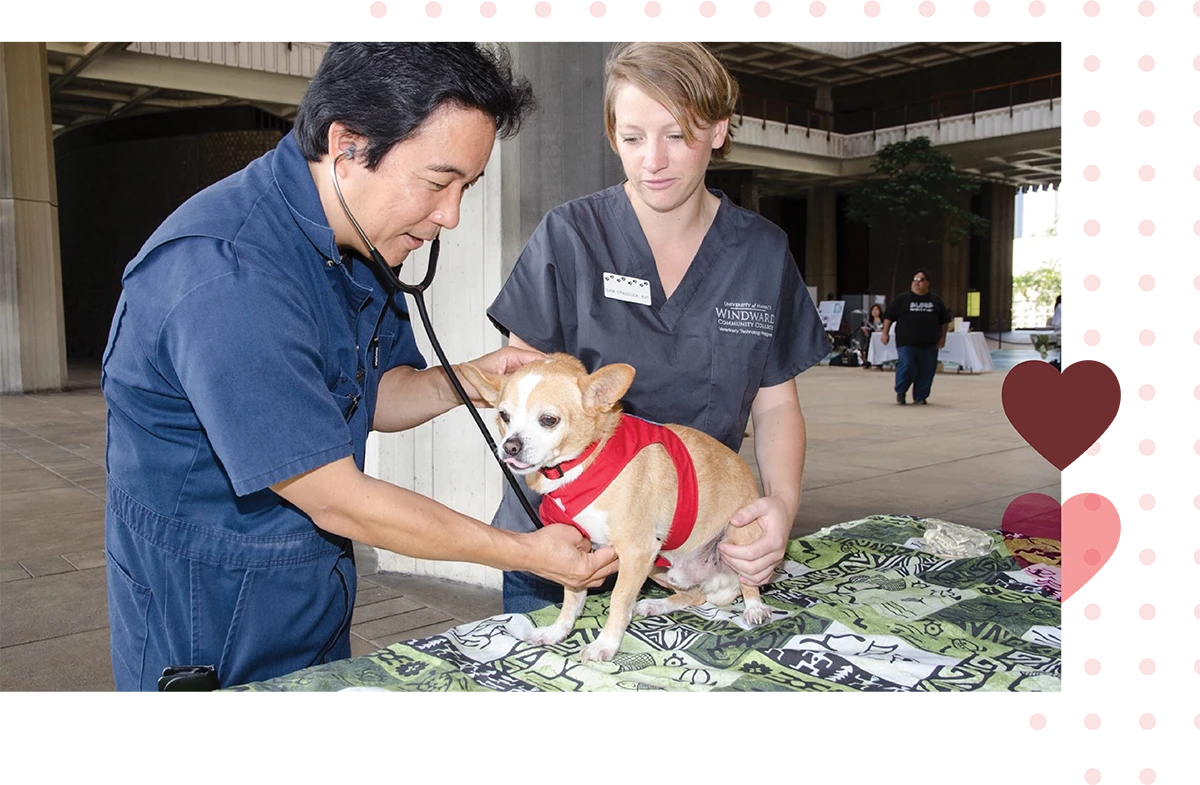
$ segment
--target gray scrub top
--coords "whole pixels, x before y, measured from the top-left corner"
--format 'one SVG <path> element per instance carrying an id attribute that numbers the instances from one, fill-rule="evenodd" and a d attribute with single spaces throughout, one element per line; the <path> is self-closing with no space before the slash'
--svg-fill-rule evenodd
<path id="1" fill-rule="evenodd" d="M 738 451 L 757 390 L 787 382 L 828 355 L 829 341 L 790 252 L 786 233 L 759 214 L 736 206 L 719 190 L 720 207 L 691 265 L 669 300 L 665 295 L 650 248 L 623 186 L 619 185 L 553 208 L 537 227 L 487 314 L 501 331 L 514 334 L 539 350 L 567 352 L 579 358 L 590 372 L 609 363 L 629 363 L 637 372 L 623 403 L 624 411 L 655 422 L 683 424 L 703 431 Z M 509 530 L 526 531 L 534 528 L 508 487 L 493 524 Z M 644 300 L 648 288 L 649 304 L 629 300 Z"/>

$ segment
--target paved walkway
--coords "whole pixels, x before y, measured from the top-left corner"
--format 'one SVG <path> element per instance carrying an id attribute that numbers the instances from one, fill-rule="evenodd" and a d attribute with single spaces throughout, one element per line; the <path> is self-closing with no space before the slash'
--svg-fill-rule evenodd
<path id="1" fill-rule="evenodd" d="M 104 452 L 104 405 L 95 371 L 71 369 L 74 388 L 62 393 L 0 397 L 0 690 L 110 690 L 113 686 L 109 658 L 103 546 Z M 1008 501 L 1033 490 L 1059 499 L 1059 472 L 1027 446 L 1006 420 L 999 402 L 1003 373 L 982 375 L 938 374 L 928 406 L 898 406 L 894 401 L 891 372 L 821 366 L 802 375 L 798 386 L 808 426 L 808 451 L 803 502 L 793 534 L 806 534 L 833 523 L 884 512 L 931 516 L 985 528 L 997 528 Z M 499 592 L 449 582 L 377 572 L 372 552 L 359 548 L 360 587 L 352 634 L 353 653 L 366 653 L 399 640 L 424 636 L 501 611 Z M 998 370 L 1037 356 L 1032 351 L 994 353 Z M 753 466 L 753 437 L 742 451 Z"/>

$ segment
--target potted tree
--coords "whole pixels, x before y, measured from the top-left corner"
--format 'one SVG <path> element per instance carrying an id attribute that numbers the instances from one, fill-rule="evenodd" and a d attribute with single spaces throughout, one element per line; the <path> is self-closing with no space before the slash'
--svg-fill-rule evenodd
<path id="1" fill-rule="evenodd" d="M 891 293 L 895 295 L 897 272 L 909 253 L 925 246 L 961 243 L 972 235 L 984 235 L 989 221 L 960 206 L 979 188 L 974 180 L 955 169 L 950 156 L 935 149 L 928 137 L 921 136 L 887 145 L 879 151 L 872 166 L 875 173 L 848 194 L 847 217 L 852 221 L 866 225 L 894 243 L 895 251 L 891 258 Z"/>

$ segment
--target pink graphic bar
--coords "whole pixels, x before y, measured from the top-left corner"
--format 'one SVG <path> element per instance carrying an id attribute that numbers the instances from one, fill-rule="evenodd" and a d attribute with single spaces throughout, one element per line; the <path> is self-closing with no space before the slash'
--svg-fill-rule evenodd
<path id="1" fill-rule="evenodd" d="M 1185 682 L 1200 678 L 1200 657 L 1079 657 L 1079 675 L 1080 681 Z M 1195 714 L 1191 722 L 1184 724 L 1190 732 L 1174 734 L 1177 736 L 1200 736 L 1200 714 Z M 1163 736 L 1165 733 L 1144 733 L 1144 736 Z M 1136 733 L 1120 733 L 1120 736 L 1136 736 Z M 1102 736 L 1102 733 L 1090 733 L 1090 736 Z"/>
<path id="2" fill-rule="evenodd" d="M 1136 493 L 1135 509 L 1140 513 L 1200 513 L 1200 489 L 1196 487 L 1140 487 Z"/>
<path id="3" fill-rule="evenodd" d="M 1079 773 L 1079 785 L 1086 785 L 1161 785 L 1195 785 L 1200 782 L 1200 768 L 1080 768 Z M 1169 736 L 1169 732 L 1162 735 Z"/>
<path id="4" fill-rule="evenodd" d="M 1133 783 L 1140 785 L 1195 785 L 1200 782 L 1200 768 L 1080 768 L 1079 773 L 1079 785 L 1129 785 Z M 1021 785 L 1031 785 L 1029 782 Z"/>
<path id="5" fill-rule="evenodd" d="M 1149 785 L 1195 785 L 1200 782 L 1200 768 L 1079 768 L 1080 785 L 1127 785 L 1134 783 Z M 1030 783 L 1023 783 L 1020 785 L 1033 785 Z"/>
<path id="6" fill-rule="evenodd" d="M 1200 408 L 1200 384 L 1134 384 L 1134 390 L 1139 409 L 1191 409 Z M 1183 489 L 1165 489 L 1169 490 L 1185 490 Z"/>
<path id="7" fill-rule="evenodd" d="M 1031 731 L 1033 736 L 1200 736 L 1200 712 L 1025 712 L 1025 727 Z M 1157 659 L 1153 658 L 1100 658 L 1080 657 L 1080 670 L 1082 674 L 1082 661 L 1089 659 Z M 1162 781 L 1155 778 L 1127 780 L 1127 783 L 1145 783 L 1149 781 Z M 1153 769 L 1153 771 L 1190 771 L 1187 769 Z M 1120 769 L 1129 772 L 1136 769 Z M 1083 778 L 1084 784 L 1091 780 Z M 1189 770 L 1199 772 L 1199 768 Z"/>
<path id="8" fill-rule="evenodd" d="M 1138 451 L 1151 455 L 1200 455 L 1200 433 L 1195 433 L 1191 431 L 1138 431 Z"/>
<path id="9" fill-rule="evenodd" d="M 1200 181 L 1200 161 L 1079 161 L 1079 185 L 1135 185 L 1141 182 L 1154 185 L 1189 185 Z"/>
<path id="10" fill-rule="evenodd" d="M 1161 568 L 1176 569 L 1194 569 L 1200 567 L 1200 545 L 1178 543 L 1169 545 L 1143 543 L 1139 543 L 1134 563 L 1141 569 L 1157 569 Z M 1200 667 L 1200 656 L 1195 661 Z M 1200 678 L 1199 676 L 1187 676 L 1186 678 Z"/>
<path id="11" fill-rule="evenodd" d="M 1081 103 L 1079 109 L 1079 128 L 1200 128 L 1200 103 Z"/>
<path id="12" fill-rule="evenodd" d="M 1065 0 L 1051 4 L 1042 0 L 1015 0 L 969 4 L 955 0 L 925 0 L 918 5 L 872 0 L 847 4 L 800 4 L 778 1 L 733 4 L 711 0 L 692 0 L 639 5 L 631 8 L 555 0 L 519 0 L 515 2 L 468 2 L 467 6 L 407 0 L 367 0 L 367 24 L 511 24 L 534 25 L 559 24 L 679 24 L 686 19 L 691 24 L 862 24 L 865 18 L 873 24 L 1025 24 L 1036 18 L 1039 24 L 1079 24 L 1081 18 L 1092 24 L 1200 24 L 1200 6 L 1168 0 L 1146 0 L 1137 4 L 1089 4 L 1080 0 Z M 1091 49 L 1092 54 L 1109 49 Z"/>
<path id="13" fill-rule="evenodd" d="M 1079 240 L 1200 240 L 1200 216 L 1190 215 L 1087 215 L 1079 217 Z"/>
<path id="14" fill-rule="evenodd" d="M 1182 456 L 1191 456 L 1200 455 L 1200 434 L 1187 431 L 1157 431 L 1143 432 L 1139 431 L 1133 442 L 1123 439 L 1100 439 L 1083 453 L 1091 456 L 1116 455 L 1127 457 L 1161 456 L 1167 455 Z"/>
<path id="15" fill-rule="evenodd" d="M 1098 79 L 1200 79 L 1200 49 L 1115 49 L 1088 49 L 1086 55 L 1079 59 L 1079 71 L 1086 71 L 1088 83 Z M 1193 5 L 1190 10 L 1195 11 L 1199 6 Z"/>
<path id="16" fill-rule="evenodd" d="M 1134 439 L 1099 439 L 1092 443 L 1092 447 L 1086 449 L 1083 455 L 1121 455 L 1121 457 L 1138 456 L 1138 441 Z"/>
<path id="17" fill-rule="evenodd" d="M 1200 624 L 1200 600 L 1079 600 L 1079 624 Z"/>
<path id="18" fill-rule="evenodd" d="M 1193 352 L 1200 347 L 1200 328 L 1082 328 L 1079 332 L 1079 352 Z"/>
<path id="19" fill-rule="evenodd" d="M 1200 294 L 1200 272 L 1079 272 L 1079 295 L 1084 296 L 1157 296 L 1168 294 L 1183 296 L 1192 296 Z"/>

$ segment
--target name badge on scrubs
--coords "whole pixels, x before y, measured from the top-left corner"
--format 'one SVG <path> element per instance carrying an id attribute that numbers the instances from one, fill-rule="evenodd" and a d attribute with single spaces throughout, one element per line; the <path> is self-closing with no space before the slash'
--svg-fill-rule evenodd
<path id="1" fill-rule="evenodd" d="M 607 298 L 643 305 L 651 305 L 651 296 L 649 283 L 647 280 L 607 272 L 603 273 L 604 293 Z"/>

